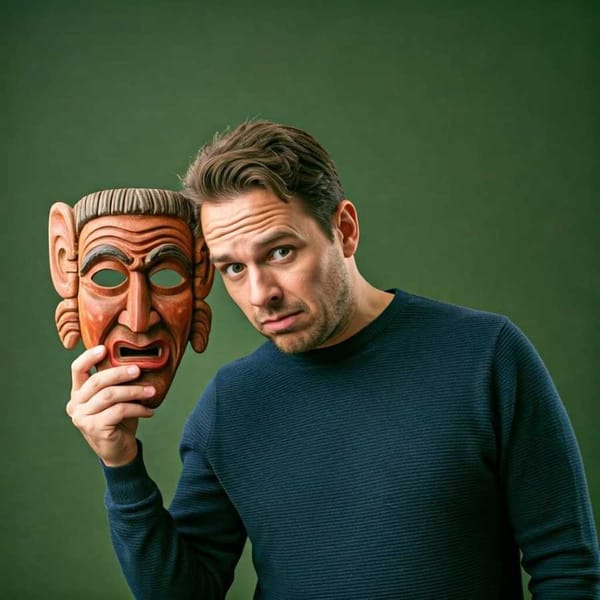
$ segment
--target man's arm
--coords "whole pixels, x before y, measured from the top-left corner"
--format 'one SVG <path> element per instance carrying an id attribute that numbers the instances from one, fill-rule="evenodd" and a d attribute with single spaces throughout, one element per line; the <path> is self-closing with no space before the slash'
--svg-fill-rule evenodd
<path id="1" fill-rule="evenodd" d="M 126 578 L 135 597 L 141 599 L 187 598 L 222 599 L 231 583 L 234 569 L 243 548 L 245 532 L 238 515 L 226 496 L 205 457 L 205 440 L 197 436 L 188 436 L 187 449 L 182 446 L 183 472 L 174 502 L 175 515 L 165 509 L 159 489 L 145 471 L 142 445 L 135 438 L 138 418 L 151 416 L 153 411 L 135 402 L 151 393 L 141 385 L 121 385 L 132 380 L 140 374 L 119 366 L 89 375 L 90 368 L 103 358 L 105 349 L 86 350 L 73 364 L 73 388 L 67 411 L 103 464 L 107 483 L 106 502 L 114 547 Z"/>
<path id="2" fill-rule="evenodd" d="M 530 589 L 535 599 L 553 598 L 569 600 L 598 598 L 600 594 L 600 572 L 598 542 L 581 458 L 569 419 L 549 374 L 531 343 L 515 326 L 508 322 L 499 335 L 496 350 L 493 381 L 498 413 L 498 433 L 500 452 L 500 474 L 512 525 L 523 556 L 523 566 L 531 576 Z"/>

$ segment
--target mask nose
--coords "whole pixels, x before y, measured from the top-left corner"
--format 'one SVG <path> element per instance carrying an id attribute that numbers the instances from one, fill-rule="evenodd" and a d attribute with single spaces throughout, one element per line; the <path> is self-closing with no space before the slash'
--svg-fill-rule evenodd
<path id="1" fill-rule="evenodd" d="M 156 311 L 152 309 L 151 296 L 147 280 L 144 274 L 139 272 L 130 272 L 126 308 L 119 314 L 118 323 L 125 326 L 135 333 L 145 332 L 151 327 L 160 321 L 160 317 Z"/>

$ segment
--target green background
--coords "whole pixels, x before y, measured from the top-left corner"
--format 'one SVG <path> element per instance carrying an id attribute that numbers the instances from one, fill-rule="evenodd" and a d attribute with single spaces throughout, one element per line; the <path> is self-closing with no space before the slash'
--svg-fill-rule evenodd
<path id="1" fill-rule="evenodd" d="M 600 457 L 599 212 L 600 127 L 599 3 L 595 1 L 451 2 L 312 2 L 115 2 L 12 1 L 2 7 L 2 218 L 2 390 L 1 599 L 130 598 L 110 545 L 103 506 L 103 480 L 97 461 L 63 412 L 70 388 L 69 364 L 79 352 L 62 350 L 52 319 L 58 299 L 49 280 L 47 252 L 47 213 L 53 201 L 75 202 L 82 194 L 108 187 L 141 186 L 174 188 L 199 147 L 217 131 L 253 116 L 296 125 L 313 133 L 334 156 L 348 195 L 358 207 L 363 232 L 358 265 L 371 282 L 508 315 L 532 339 L 554 376 L 578 436 L 598 521 L 600 517 Z M 217 282 L 210 297 L 214 313 L 212 340 L 204 356 L 188 350 L 164 408 L 140 427 L 149 469 L 169 501 L 179 473 L 177 445 L 185 417 L 218 366 L 256 347 L 261 342 Z M 229 600 L 250 599 L 255 578 L 246 552 Z"/>

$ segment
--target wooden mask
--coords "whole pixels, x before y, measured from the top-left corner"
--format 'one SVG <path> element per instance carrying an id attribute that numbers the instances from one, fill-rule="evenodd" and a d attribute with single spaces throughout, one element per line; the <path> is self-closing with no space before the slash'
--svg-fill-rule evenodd
<path id="1" fill-rule="evenodd" d="M 204 300 L 211 289 L 214 273 L 203 238 L 198 231 L 197 211 L 194 205 L 178 193 L 164 190 L 128 188 L 97 192 L 84 197 L 72 208 L 63 202 L 51 206 L 49 221 L 49 245 L 51 277 L 56 290 L 63 299 L 57 307 L 55 318 L 60 339 L 66 348 L 73 348 L 81 338 L 86 348 L 101 344 L 107 347 L 107 356 L 98 368 L 134 363 L 140 366 L 142 374 L 136 382 L 154 385 L 158 393 L 146 402 L 157 407 L 165 397 L 189 340 L 195 352 L 202 352 L 207 345 L 211 319 L 210 309 Z"/>

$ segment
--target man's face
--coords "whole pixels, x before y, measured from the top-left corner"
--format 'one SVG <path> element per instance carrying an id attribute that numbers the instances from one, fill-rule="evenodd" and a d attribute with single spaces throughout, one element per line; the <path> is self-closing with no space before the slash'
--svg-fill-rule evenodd
<path id="1" fill-rule="evenodd" d="M 156 387 L 156 395 L 145 403 L 154 407 L 161 403 L 171 383 L 188 341 L 193 309 L 192 277 L 194 240 L 189 225 L 177 217 L 131 215 L 101 216 L 85 224 L 79 237 L 78 267 L 80 275 L 78 299 L 82 339 L 86 348 L 104 343 L 108 351 L 106 359 L 99 365 L 99 369 L 125 364 L 137 364 L 142 372 L 137 382 Z"/>
<path id="2" fill-rule="evenodd" d="M 202 227 L 213 263 L 222 275 L 228 293 L 258 331 L 273 341 L 282 351 L 290 353 L 302 352 L 336 343 L 344 337 L 344 329 L 352 316 L 349 276 L 339 237 L 334 236 L 334 241 L 329 240 L 315 220 L 306 213 L 298 201 L 283 202 L 271 192 L 263 189 L 255 189 L 228 200 L 203 203 L 201 210 Z"/>

